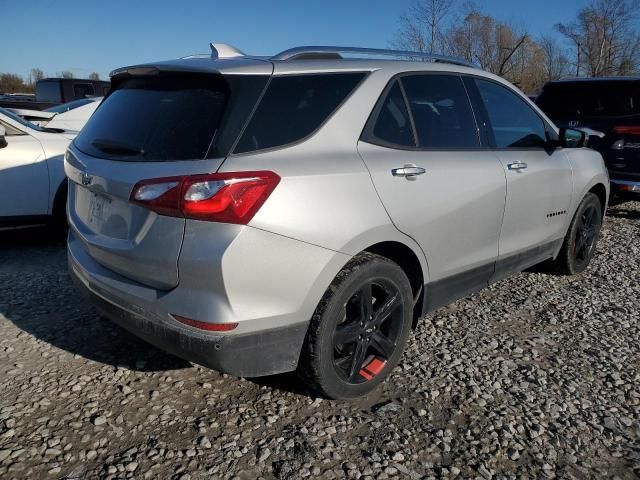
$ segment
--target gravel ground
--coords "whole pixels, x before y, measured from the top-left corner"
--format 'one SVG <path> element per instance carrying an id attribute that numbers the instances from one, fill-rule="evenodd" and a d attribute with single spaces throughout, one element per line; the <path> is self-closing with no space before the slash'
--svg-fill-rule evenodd
<path id="1" fill-rule="evenodd" d="M 377 393 L 356 403 L 336 402 L 312 398 L 292 375 L 245 381 L 195 366 L 153 348 L 100 317 L 76 295 L 67 275 L 64 242 L 39 229 L 0 235 L 0 478 L 178 478 L 296 479 L 306 477 L 337 478 L 531 478 L 640 478 L 640 274 L 640 202 L 616 206 L 609 212 L 595 261 L 586 273 L 573 279 L 531 272 L 518 275 L 426 317 L 420 324 L 400 366 Z"/>

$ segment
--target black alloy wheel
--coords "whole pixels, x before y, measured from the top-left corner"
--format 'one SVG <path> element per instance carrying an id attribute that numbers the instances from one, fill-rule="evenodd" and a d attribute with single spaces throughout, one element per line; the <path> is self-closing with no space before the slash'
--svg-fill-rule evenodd
<path id="1" fill-rule="evenodd" d="M 412 287 L 403 269 L 397 264 L 387 258 L 367 252 L 362 252 L 351 259 L 336 276 L 320 301 L 311 320 L 303 346 L 298 367 L 298 374 L 315 391 L 325 397 L 336 399 L 352 399 L 368 394 L 384 381 L 399 362 L 411 331 L 414 312 Z"/>
<path id="2" fill-rule="evenodd" d="M 559 253 L 556 259 L 547 263 L 547 269 L 553 272 L 565 275 L 574 275 L 583 272 L 588 266 L 594 255 L 602 226 L 604 206 L 597 195 L 592 192 L 588 192 L 579 204 L 573 217 Z"/>
<path id="3" fill-rule="evenodd" d="M 394 284 L 383 279 L 366 281 L 351 297 L 344 306 L 344 318 L 336 327 L 333 334 L 334 366 L 339 376 L 348 383 L 357 384 L 372 380 L 381 370 L 394 353 L 403 328 L 404 309 L 399 290 Z"/>
<path id="4" fill-rule="evenodd" d="M 580 268 L 589 261 L 593 254 L 601 225 L 600 214 L 595 205 L 590 205 L 582 211 L 576 225 L 574 245 L 574 252 L 576 267 Z"/>

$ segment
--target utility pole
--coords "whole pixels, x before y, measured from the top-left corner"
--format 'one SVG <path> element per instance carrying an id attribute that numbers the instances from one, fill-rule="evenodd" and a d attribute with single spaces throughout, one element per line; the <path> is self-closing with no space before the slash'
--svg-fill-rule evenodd
<path id="1" fill-rule="evenodd" d="M 576 73 L 576 77 L 579 77 L 580 73 L 581 50 L 581 46 L 580 42 L 576 42 L 577 48 L 577 56 Z"/>

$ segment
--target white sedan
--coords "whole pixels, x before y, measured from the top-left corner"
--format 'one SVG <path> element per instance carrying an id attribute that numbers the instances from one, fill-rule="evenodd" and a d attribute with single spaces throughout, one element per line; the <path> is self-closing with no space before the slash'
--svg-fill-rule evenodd
<path id="1" fill-rule="evenodd" d="M 46 125 L 47 128 L 55 128 L 68 130 L 72 130 L 78 132 L 82 129 L 101 102 L 104 97 L 92 97 L 94 98 L 83 99 L 88 102 L 82 105 L 59 112 L 51 119 L 50 119 Z M 57 107 L 53 107 L 50 111 Z"/>
<path id="2" fill-rule="evenodd" d="M 0 229 L 56 222 L 64 222 L 66 213 L 67 182 L 63 168 L 63 159 L 66 148 L 77 132 L 70 132 L 66 130 L 40 127 L 0 107 Z"/>
<path id="3" fill-rule="evenodd" d="M 103 97 L 92 97 L 78 100 L 63 104 L 41 111 L 26 109 L 6 108 L 11 112 L 37 125 L 50 128 L 59 128 L 69 130 L 80 131 L 103 99 Z"/>

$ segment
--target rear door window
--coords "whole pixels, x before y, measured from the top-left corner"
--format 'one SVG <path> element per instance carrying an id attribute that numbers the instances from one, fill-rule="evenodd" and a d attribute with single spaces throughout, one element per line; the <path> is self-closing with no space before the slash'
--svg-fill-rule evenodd
<path id="1" fill-rule="evenodd" d="M 503 86 L 491 81 L 475 79 L 480 95 L 488 115 L 497 148 L 515 149 L 520 148 L 544 148 L 546 143 L 546 127 L 544 122 L 535 110 L 516 94 Z"/>
<path id="2" fill-rule="evenodd" d="M 392 147 L 416 147 L 413 129 L 407 106 L 399 81 L 393 82 L 381 104 L 374 111 L 375 119 L 372 127 L 368 125 L 363 136 L 363 140 L 372 143 Z"/>
<path id="3" fill-rule="evenodd" d="M 461 78 L 454 75 L 423 74 L 401 77 L 415 126 L 419 148 L 432 149 L 457 149 L 476 148 L 480 146 L 478 131 L 470 102 Z"/>
<path id="4" fill-rule="evenodd" d="M 364 77 L 365 73 L 340 73 L 278 76 L 273 77 L 261 101 L 233 153 L 244 153 L 279 147 L 302 140 L 314 133 L 337 109 Z"/>
<path id="5" fill-rule="evenodd" d="M 128 161 L 164 161 L 193 160 L 226 156 L 268 80 L 266 76 L 232 75 L 228 81 L 221 75 L 197 74 L 167 74 L 154 77 L 132 78 L 119 82 L 93 115 L 75 140 L 76 147 L 85 153 L 101 158 Z"/>

